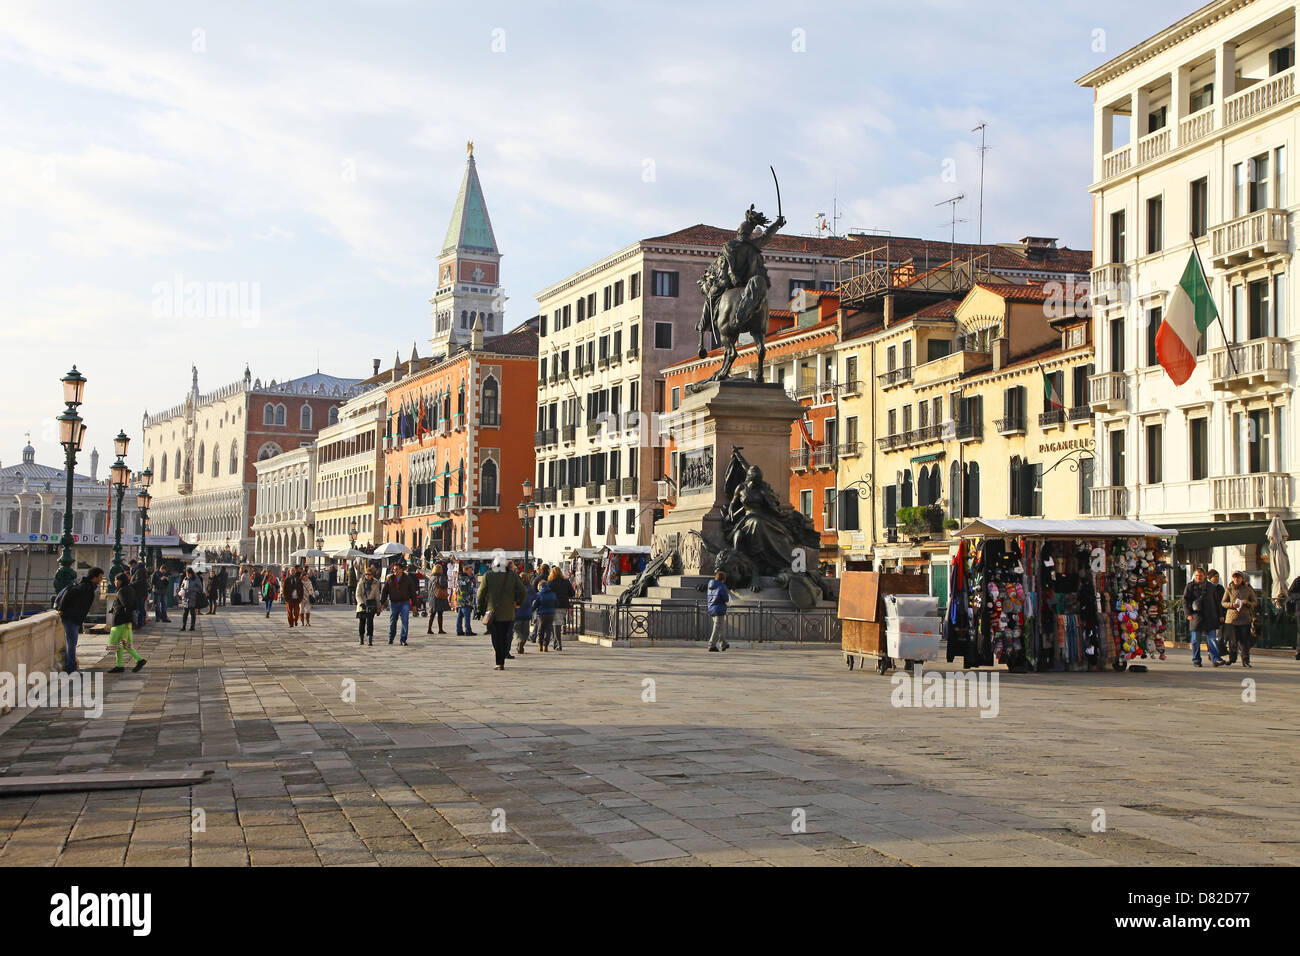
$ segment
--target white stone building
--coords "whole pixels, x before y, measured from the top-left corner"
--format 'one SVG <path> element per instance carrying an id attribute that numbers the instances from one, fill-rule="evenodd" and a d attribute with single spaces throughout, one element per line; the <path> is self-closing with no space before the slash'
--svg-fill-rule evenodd
<path id="1" fill-rule="evenodd" d="M 315 470 L 310 507 L 314 517 L 316 532 L 324 539 L 324 550 L 331 552 L 352 546 L 351 528 L 356 530 L 355 544 L 363 547 L 379 543 L 379 490 L 384 482 L 384 435 L 388 387 L 390 383 L 371 388 L 341 406 L 338 422 L 321 430 L 316 441 Z"/>
<path id="2" fill-rule="evenodd" d="M 315 547 L 315 530 L 310 498 L 315 476 L 315 448 L 309 444 L 293 450 L 255 462 L 257 499 L 258 505 L 253 521 L 253 563 L 259 565 L 292 563 L 290 556 L 295 551 Z"/>
<path id="3" fill-rule="evenodd" d="M 1295 80 L 1296 6 L 1294 0 L 1219 0 L 1201 8 L 1079 79 L 1095 92 L 1092 201 L 1095 260 L 1092 285 L 1097 371 L 1090 380 L 1089 401 L 1096 414 L 1097 458 L 1094 515 L 1125 516 L 1179 529 L 1179 561 L 1251 572 L 1258 587 L 1267 587 L 1269 557 L 1263 531 L 1272 515 L 1293 521 L 1300 432 L 1290 401 L 1297 383 L 1300 331 L 1292 269 L 1296 203 L 1289 185 L 1300 106 Z M 1213 325 L 1198 346 L 1198 366 L 1188 382 L 1177 387 L 1155 360 L 1155 332 L 1193 251 L 1194 236 L 1223 325 Z M 1291 567 L 1300 565 L 1300 550 L 1292 544 Z M 1300 538 L 1300 523 L 1292 523 L 1291 538 Z"/>
<path id="4" fill-rule="evenodd" d="M 0 543 L 48 544 L 50 537 L 62 538 L 66 497 L 66 474 L 61 464 L 57 467 L 42 465 L 35 461 L 35 449 L 28 443 L 22 450 L 18 464 L 0 467 Z M 99 453 L 93 448 L 88 455 L 90 475 L 73 473 L 73 533 L 88 544 L 111 545 L 116 527 L 116 491 L 110 491 L 108 477 L 98 478 Z M 132 486 L 125 489 L 122 502 L 122 526 L 124 546 L 136 540 L 140 531 L 136 498 L 139 488 Z"/>

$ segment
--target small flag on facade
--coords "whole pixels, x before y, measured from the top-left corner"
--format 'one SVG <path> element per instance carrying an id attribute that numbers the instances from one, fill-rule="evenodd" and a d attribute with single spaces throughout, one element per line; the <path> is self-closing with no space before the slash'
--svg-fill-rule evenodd
<path id="1" fill-rule="evenodd" d="M 1065 408 L 1062 397 L 1056 388 L 1053 378 L 1044 370 L 1042 373 L 1044 381 L 1045 399 L 1047 407 L 1063 410 Z"/>
<path id="2" fill-rule="evenodd" d="M 811 448 L 817 448 L 819 443 L 813 439 L 805 419 L 801 418 L 798 421 L 800 430 L 804 439 Z"/>
<path id="3" fill-rule="evenodd" d="M 1211 323 L 1219 316 L 1198 257 L 1193 251 L 1180 281 L 1172 293 L 1169 305 L 1155 339 L 1157 359 L 1176 385 L 1182 385 L 1190 378 L 1196 366 L 1196 339 L 1205 333 Z"/>

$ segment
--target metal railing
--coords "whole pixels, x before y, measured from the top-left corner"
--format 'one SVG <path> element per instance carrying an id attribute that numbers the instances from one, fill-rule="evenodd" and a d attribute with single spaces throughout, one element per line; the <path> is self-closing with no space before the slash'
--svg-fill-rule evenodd
<path id="1" fill-rule="evenodd" d="M 956 424 L 956 437 L 960 440 L 977 440 L 982 439 L 983 431 L 983 419 L 969 419 L 960 421 Z"/>
<path id="2" fill-rule="evenodd" d="M 622 480 L 622 494 L 625 496 L 632 496 L 637 494 L 637 479 L 634 477 L 624 477 Z"/>
<path id="3" fill-rule="evenodd" d="M 1038 421 L 1039 427 L 1046 427 L 1063 424 L 1065 420 L 1066 414 L 1063 409 L 1052 409 L 1039 414 Z"/>
<path id="4" fill-rule="evenodd" d="M 577 429 L 575 425 L 566 425 L 561 427 L 560 432 L 562 443 L 569 444 L 575 442 Z"/>
<path id="5" fill-rule="evenodd" d="M 838 455 L 843 458 L 850 457 L 855 457 L 862 454 L 862 442 L 851 442 L 843 443 L 838 446 Z"/>
<path id="6" fill-rule="evenodd" d="M 833 467 L 836 462 L 837 456 L 836 454 L 837 450 L 835 446 L 823 444 L 816 449 L 813 454 L 813 465 L 816 467 Z"/>
<path id="7" fill-rule="evenodd" d="M 790 453 L 790 467 L 793 469 L 808 469 L 810 461 L 810 455 L 807 448 L 804 448 Z"/>
<path id="8" fill-rule="evenodd" d="M 576 633 L 622 641 L 643 640 L 677 640 L 704 642 L 709 640 L 713 623 L 701 596 L 701 603 L 678 605 L 639 604 L 623 605 L 574 602 L 574 625 Z M 841 637 L 841 625 L 834 607 L 806 609 L 761 607 L 739 607 L 732 605 L 723 619 L 723 634 L 729 642 L 771 643 L 776 642 L 828 645 L 839 644 Z"/>
<path id="9" fill-rule="evenodd" d="M 1091 419 L 1094 414 L 1090 405 L 1072 406 L 1068 411 L 1068 419 L 1072 422 Z"/>
<path id="10" fill-rule="evenodd" d="M 880 387 L 885 388 L 891 387 L 911 381 L 913 377 L 913 366 L 904 366 L 899 368 L 893 369 L 877 375 L 877 377 Z"/>
<path id="11" fill-rule="evenodd" d="M 995 420 L 995 427 L 1000 434 L 1004 434 L 1026 430 L 1026 425 L 1025 416 L 1023 415 L 1009 416 L 999 418 Z"/>

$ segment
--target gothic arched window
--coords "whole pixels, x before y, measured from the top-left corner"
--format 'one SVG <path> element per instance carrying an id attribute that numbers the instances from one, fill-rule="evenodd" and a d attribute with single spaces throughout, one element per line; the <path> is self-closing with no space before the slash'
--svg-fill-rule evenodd
<path id="1" fill-rule="evenodd" d="M 499 409 L 499 387 L 495 376 L 488 376 L 484 381 L 482 388 L 481 407 L 481 424 L 495 426 L 500 424 Z"/>
<path id="2" fill-rule="evenodd" d="M 497 505 L 497 467 L 494 461 L 488 460 L 483 464 L 481 472 L 480 501 L 481 506 L 493 507 Z"/>

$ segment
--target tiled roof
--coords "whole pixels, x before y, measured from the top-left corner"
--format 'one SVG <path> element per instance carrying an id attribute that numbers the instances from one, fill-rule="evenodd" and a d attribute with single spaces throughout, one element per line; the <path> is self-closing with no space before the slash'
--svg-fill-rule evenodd
<path id="1" fill-rule="evenodd" d="M 926 318 L 952 318 L 961 300 L 949 299 L 933 303 L 914 313 L 911 317 Z"/>
<path id="2" fill-rule="evenodd" d="M 529 356 L 537 356 L 539 349 L 539 337 L 536 329 L 528 325 L 518 327 L 512 331 L 485 341 L 484 346 L 484 351 L 499 354 Z"/>

